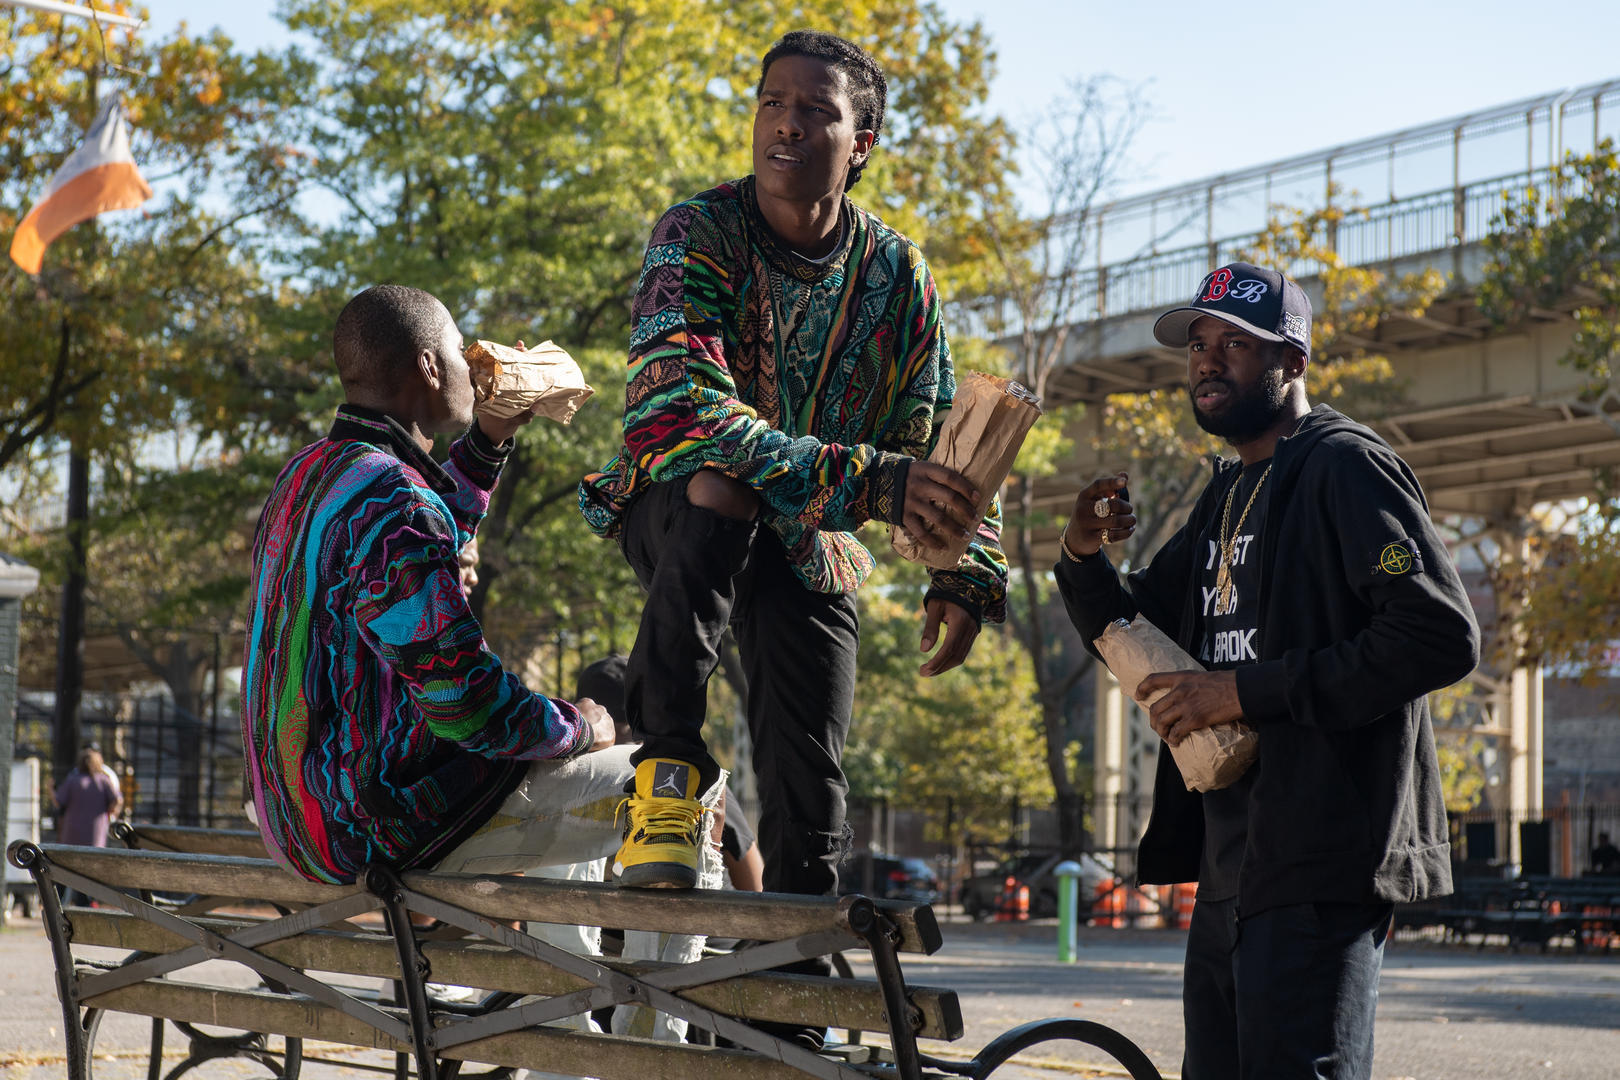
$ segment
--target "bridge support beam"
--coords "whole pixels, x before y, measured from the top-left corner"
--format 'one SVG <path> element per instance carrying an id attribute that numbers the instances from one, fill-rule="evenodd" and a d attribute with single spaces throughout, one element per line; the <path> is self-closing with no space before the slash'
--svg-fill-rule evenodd
<path id="1" fill-rule="evenodd" d="M 1509 734 L 1506 765 L 1510 824 L 1508 842 L 1509 861 L 1515 865 L 1522 865 L 1518 822 L 1540 820 L 1544 809 L 1543 786 L 1543 723 L 1542 670 L 1539 664 L 1515 667 L 1505 688 L 1506 724 Z"/>
<path id="2" fill-rule="evenodd" d="M 1134 845 L 1135 835 L 1123 835 L 1121 809 L 1126 788 L 1125 749 L 1127 734 L 1126 701 L 1118 682 L 1105 666 L 1099 663 L 1095 667 L 1094 687 L 1094 802 L 1093 823 L 1096 846 L 1103 849 L 1116 849 Z"/>

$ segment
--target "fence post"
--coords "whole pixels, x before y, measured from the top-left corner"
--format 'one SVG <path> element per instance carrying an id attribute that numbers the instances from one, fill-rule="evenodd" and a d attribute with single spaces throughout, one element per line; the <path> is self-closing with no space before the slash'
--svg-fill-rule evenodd
<path id="1" fill-rule="evenodd" d="M 209 828 L 215 827 L 216 805 L 216 761 L 218 754 L 222 661 L 222 636 L 217 630 L 214 634 L 213 650 L 211 711 L 208 746 L 207 775 L 207 802 L 206 821 Z"/>
<path id="2" fill-rule="evenodd" d="M 1058 961 L 1064 963 L 1077 963 L 1078 894 L 1081 866 L 1073 860 L 1064 860 L 1053 871 L 1058 880 Z"/>

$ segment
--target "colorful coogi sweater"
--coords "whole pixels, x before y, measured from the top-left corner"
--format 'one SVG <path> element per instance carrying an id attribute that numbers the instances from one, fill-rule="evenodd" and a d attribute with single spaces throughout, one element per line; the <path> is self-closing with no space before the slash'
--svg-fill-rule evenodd
<path id="1" fill-rule="evenodd" d="M 756 205 L 751 177 L 715 187 L 667 210 L 653 231 L 634 303 L 621 452 L 600 472 L 585 477 L 580 492 L 581 511 L 596 534 L 617 537 L 626 507 L 651 482 L 680 479 L 707 466 L 750 485 L 762 499 L 764 521 L 779 535 L 800 580 L 811 590 L 829 593 L 853 591 L 869 575 L 874 558 L 849 531 L 870 520 L 896 521 L 902 504 L 906 465 L 928 455 L 956 390 L 935 284 L 918 247 L 846 198 L 841 212 L 842 246 L 825 262 L 806 261 L 777 245 Z M 957 569 L 934 573 L 930 594 L 957 603 L 984 620 L 1004 618 L 1007 564 L 999 545 L 999 504 L 994 504 Z"/>
<path id="2" fill-rule="evenodd" d="M 522 779 L 529 759 L 569 756 L 590 748 L 590 729 L 570 704 L 530 693 L 490 651 L 458 585 L 457 553 L 481 521 L 508 450 L 491 445 L 476 425 L 452 446 L 444 467 L 432 461 L 395 421 L 376 412 L 343 405 L 328 437 L 300 450 L 283 469 L 261 516 L 254 544 L 242 716 L 245 761 L 261 832 L 272 856 L 300 876 L 326 882 L 350 882 L 372 861 L 403 868 L 434 864 L 483 824 Z"/>

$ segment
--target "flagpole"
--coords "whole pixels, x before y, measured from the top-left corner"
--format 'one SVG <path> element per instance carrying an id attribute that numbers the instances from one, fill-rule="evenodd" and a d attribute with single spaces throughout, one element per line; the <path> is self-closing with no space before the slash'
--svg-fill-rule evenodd
<path id="1" fill-rule="evenodd" d="M 0 0 L 0 5 L 29 9 L 55 14 L 69 15 L 110 24 L 137 28 L 143 25 L 145 20 L 109 12 L 105 12 L 78 4 L 68 3 L 61 0 Z"/>
<path id="2" fill-rule="evenodd" d="M 68 546 L 67 568 L 62 591 L 58 631 L 52 739 L 53 782 L 59 783 L 74 769 L 82 738 L 82 702 L 84 686 L 84 647 L 86 620 L 87 560 L 90 458 L 83 430 L 70 429 L 64 531 Z M 96 105 L 99 79 L 95 67 L 88 72 L 87 91 L 92 113 Z M 94 260 L 97 231 L 93 216 L 84 226 L 88 230 L 90 259 Z M 70 346 L 70 324 L 64 314 L 62 325 L 62 348 L 65 354 Z"/>

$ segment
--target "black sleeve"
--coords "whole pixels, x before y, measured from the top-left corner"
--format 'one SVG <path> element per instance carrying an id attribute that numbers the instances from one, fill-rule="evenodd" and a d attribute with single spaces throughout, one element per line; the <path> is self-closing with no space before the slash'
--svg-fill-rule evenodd
<path id="1" fill-rule="evenodd" d="M 1320 550 L 1334 553 L 1338 566 L 1320 558 L 1316 572 L 1340 575 L 1351 595 L 1369 614 L 1362 630 L 1323 648 L 1288 648 L 1280 658 L 1237 668 L 1238 693 L 1246 716 L 1341 730 L 1361 726 L 1468 675 L 1479 661 L 1480 634 L 1459 576 L 1432 521 L 1415 476 L 1391 450 L 1368 442 L 1321 455 L 1301 478 L 1298 491 L 1310 493 L 1324 539 Z"/>
<path id="2" fill-rule="evenodd" d="M 735 794 L 728 784 L 726 788 L 725 821 L 722 829 L 721 848 L 734 859 L 740 859 L 756 842 L 755 834 L 742 810 Z"/>
<path id="3" fill-rule="evenodd" d="M 1111 621 L 1142 615 L 1174 639 L 1182 638 L 1181 612 L 1190 582 L 1197 538 L 1191 522 L 1197 519 L 1197 511 L 1155 555 L 1147 566 L 1128 575 L 1128 588 L 1122 583 L 1104 548 L 1095 555 L 1078 561 L 1061 552 L 1053 571 L 1069 617 L 1090 652 L 1097 655 L 1093 643 Z"/>

